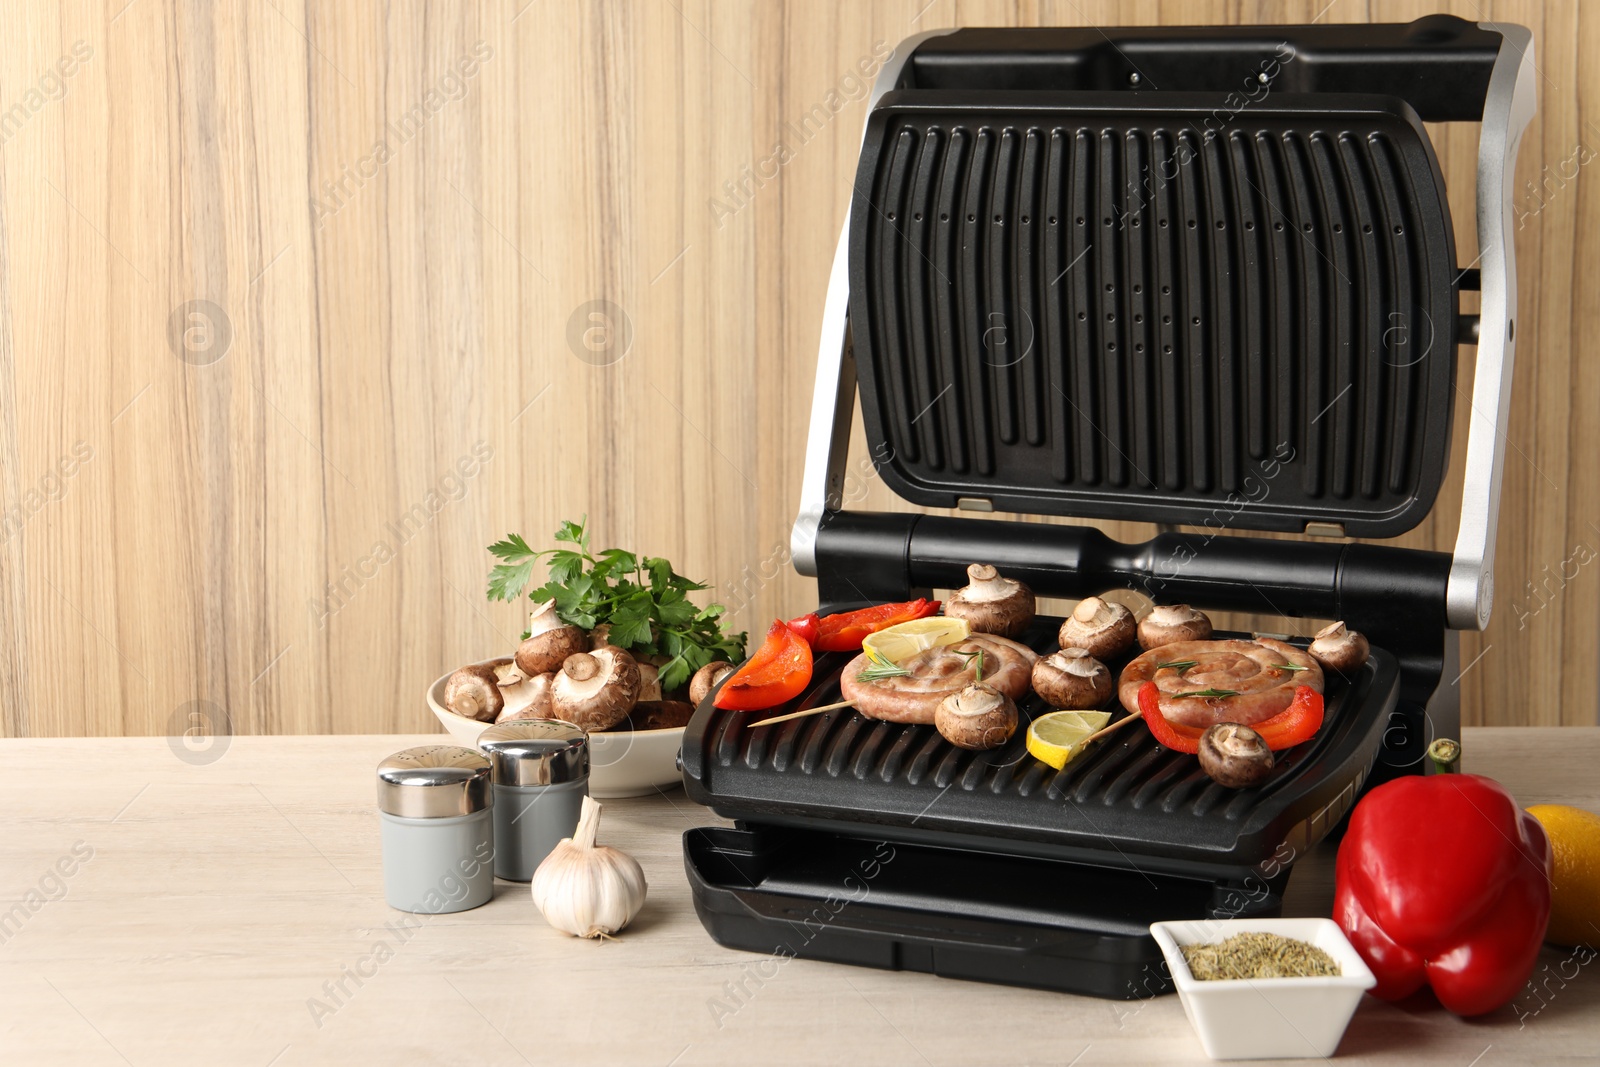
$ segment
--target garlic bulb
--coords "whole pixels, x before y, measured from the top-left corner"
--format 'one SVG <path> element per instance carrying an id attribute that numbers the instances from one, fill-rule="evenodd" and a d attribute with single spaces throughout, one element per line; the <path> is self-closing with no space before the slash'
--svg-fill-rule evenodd
<path id="1" fill-rule="evenodd" d="M 532 899 L 549 924 L 569 934 L 587 938 L 605 937 L 622 929 L 637 915 L 645 900 L 648 887 L 641 867 L 631 856 L 615 848 L 594 844 L 602 806 L 587 796 L 583 798 L 581 815 L 573 837 L 562 840 L 540 864 L 531 881 Z"/>

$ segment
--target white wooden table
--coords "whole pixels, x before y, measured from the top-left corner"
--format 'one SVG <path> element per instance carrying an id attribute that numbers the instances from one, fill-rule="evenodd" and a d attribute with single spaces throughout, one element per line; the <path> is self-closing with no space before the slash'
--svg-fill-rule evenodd
<path id="1" fill-rule="evenodd" d="M 425 919 L 390 910 L 383 902 L 372 768 L 384 754 L 437 737 L 235 737 L 219 759 L 202 766 L 180 760 L 164 738 L 0 740 L 0 808 L 5 814 L 0 860 L 0 922 L 0 1062 L 8 1065 L 189 1064 L 292 1067 L 305 1064 L 715 1064 L 988 1065 L 1206 1062 L 1175 997 L 1115 1002 L 795 960 L 784 963 L 714 945 L 694 916 L 682 867 L 680 836 L 685 828 L 717 821 L 678 791 L 648 799 L 607 802 L 600 837 L 638 857 L 651 883 L 647 908 L 618 943 L 590 943 L 559 936 L 537 915 L 525 886 L 500 882 L 493 903 L 471 912 Z M 1483 1020 L 1462 1022 L 1426 999 L 1397 1006 L 1365 998 L 1340 1048 L 1339 1062 L 1436 1063 L 1455 1067 L 1600 1062 L 1600 962 Z M 1466 768 L 1499 777 L 1524 804 L 1564 801 L 1600 811 L 1600 729 L 1469 729 Z M 1324 847 L 1297 865 L 1286 909 L 1291 914 L 1329 913 L 1332 851 Z M 1544 978 L 1555 975 L 1567 954 L 1546 948 Z"/>

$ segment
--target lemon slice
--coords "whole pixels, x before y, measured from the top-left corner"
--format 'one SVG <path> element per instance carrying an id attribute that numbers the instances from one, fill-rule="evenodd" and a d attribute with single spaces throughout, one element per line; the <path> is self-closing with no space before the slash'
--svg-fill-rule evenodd
<path id="1" fill-rule="evenodd" d="M 1049 713 L 1034 720 L 1029 727 L 1026 739 L 1027 752 L 1058 771 L 1081 752 L 1084 739 L 1108 725 L 1111 712 L 1099 711 L 1063 710 Z"/>
<path id="2" fill-rule="evenodd" d="M 863 640 L 863 650 L 871 657 L 890 664 L 899 664 L 920 652 L 935 647 L 954 644 L 966 639 L 971 634 L 966 619 L 938 616 L 930 616 L 901 623 L 867 635 Z"/>

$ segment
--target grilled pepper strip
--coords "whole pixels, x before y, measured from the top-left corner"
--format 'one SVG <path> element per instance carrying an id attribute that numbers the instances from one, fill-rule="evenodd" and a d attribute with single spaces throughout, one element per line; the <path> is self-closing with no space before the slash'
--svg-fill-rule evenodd
<path id="1" fill-rule="evenodd" d="M 816 613 L 809 613 L 787 621 L 787 625 L 804 640 L 810 645 L 815 646 L 820 620 Z"/>
<path id="2" fill-rule="evenodd" d="M 860 651 L 864 637 L 888 627 L 932 615 L 939 611 L 941 602 L 919 598 L 913 601 L 884 604 L 849 612 L 828 615 L 819 620 L 813 647 L 819 651 Z"/>
<path id="3" fill-rule="evenodd" d="M 1357 805 L 1337 855 L 1334 917 L 1377 978 L 1372 994 L 1395 1001 L 1428 984 L 1445 1007 L 1462 1016 L 1481 1015 L 1515 999 L 1534 969 L 1550 911 L 1551 846 L 1541 826 L 1495 781 L 1473 774 L 1408 775 L 1375 788 Z"/>
<path id="4" fill-rule="evenodd" d="M 811 646 L 782 620 L 773 623 L 761 648 L 724 683 L 713 704 L 719 709 L 741 711 L 763 710 L 785 703 L 803 691 L 811 679 L 813 660 Z"/>
<path id="5" fill-rule="evenodd" d="M 1143 717 L 1151 733 L 1159 743 L 1171 750 L 1197 755 L 1203 730 L 1166 720 L 1160 709 L 1160 691 L 1155 682 L 1147 682 L 1138 690 L 1138 704 Z"/>
<path id="6" fill-rule="evenodd" d="M 1271 751 L 1282 751 L 1312 738 L 1321 727 L 1324 717 L 1324 700 L 1322 695 L 1308 686 L 1297 686 L 1293 700 L 1287 709 L 1275 716 L 1256 724 L 1252 727 L 1263 739 Z"/>
<path id="7" fill-rule="evenodd" d="M 1310 739 L 1320 728 L 1324 715 L 1324 703 L 1321 695 L 1308 686 L 1299 686 L 1289 707 L 1277 715 L 1252 726 L 1272 751 L 1281 751 Z M 1167 748 L 1191 754 L 1197 754 L 1203 729 L 1165 720 L 1160 709 L 1160 691 L 1155 682 L 1147 682 L 1139 689 L 1138 702 L 1141 713 L 1155 739 Z"/>

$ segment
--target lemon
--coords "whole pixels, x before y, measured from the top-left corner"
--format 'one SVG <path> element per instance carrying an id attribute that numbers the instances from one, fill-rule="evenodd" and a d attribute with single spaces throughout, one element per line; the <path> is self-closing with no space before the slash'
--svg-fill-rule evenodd
<path id="1" fill-rule="evenodd" d="M 1562 945 L 1595 944 L 1600 937 L 1600 815 L 1566 805 L 1537 805 L 1527 809 L 1543 826 L 1551 840 L 1554 862 L 1552 900 L 1552 909 L 1546 940 Z"/>
<path id="2" fill-rule="evenodd" d="M 1103 711 L 1062 710 L 1049 713 L 1036 719 L 1030 724 L 1026 739 L 1027 751 L 1036 758 L 1058 771 L 1079 754 L 1085 739 L 1106 726 L 1112 713 Z"/>
<path id="3" fill-rule="evenodd" d="M 970 633 L 967 621 L 962 618 L 931 616 L 900 623 L 868 635 L 863 640 L 863 650 L 870 656 L 891 664 L 899 664 L 920 652 L 935 647 L 954 644 L 966 639 Z"/>

